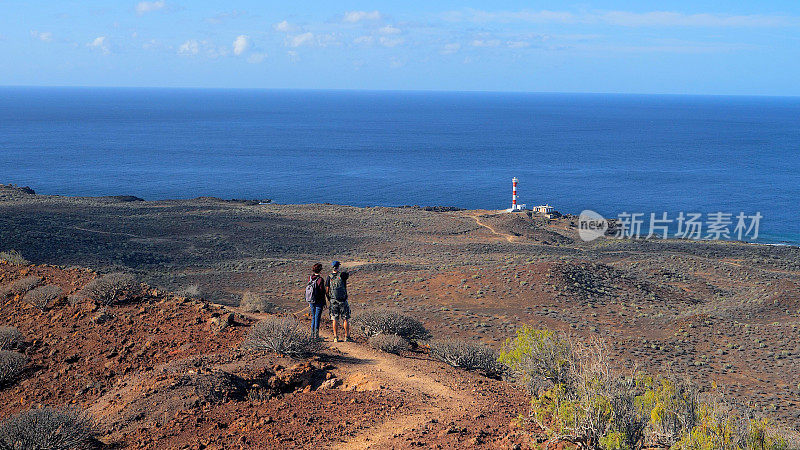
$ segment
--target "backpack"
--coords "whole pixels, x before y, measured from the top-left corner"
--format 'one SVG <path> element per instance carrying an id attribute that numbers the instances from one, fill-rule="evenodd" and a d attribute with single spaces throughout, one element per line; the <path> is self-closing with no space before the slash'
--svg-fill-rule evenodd
<path id="1" fill-rule="evenodd" d="M 307 285 L 305 289 L 305 297 L 306 301 L 310 304 L 318 303 L 319 298 L 318 292 L 319 290 L 316 285 L 319 278 L 311 278 Z"/>
<path id="2" fill-rule="evenodd" d="M 331 274 L 329 283 L 330 295 L 331 299 L 336 300 L 342 301 L 347 300 L 347 292 L 345 282 L 341 277 L 340 273 L 336 272 Z"/>

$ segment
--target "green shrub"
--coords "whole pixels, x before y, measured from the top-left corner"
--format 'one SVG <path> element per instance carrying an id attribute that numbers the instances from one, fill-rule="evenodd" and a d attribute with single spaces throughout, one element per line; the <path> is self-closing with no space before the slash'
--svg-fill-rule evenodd
<path id="1" fill-rule="evenodd" d="M 5 350 L 0 350 L 0 387 L 5 386 L 16 380 L 23 371 L 27 363 L 27 358 L 23 355 L 16 352 Z"/>
<path id="2" fill-rule="evenodd" d="M 569 441 L 584 449 L 637 450 L 646 446 L 682 450 L 780 450 L 799 447 L 800 441 L 795 436 L 779 430 L 768 420 L 755 420 L 718 400 L 700 400 L 698 387 L 690 381 L 640 375 L 632 377 L 624 377 L 609 369 L 603 346 L 597 342 L 589 344 L 572 343 L 548 330 L 536 330 L 526 327 L 518 332 L 515 339 L 507 341 L 500 359 L 518 373 L 517 380 L 526 384 L 532 391 L 530 419 L 542 429 L 553 442 Z M 541 380 L 546 381 L 550 387 L 543 389 Z"/>
<path id="3" fill-rule="evenodd" d="M 239 306 L 245 311 L 249 312 L 270 313 L 274 311 L 275 305 L 271 302 L 267 300 L 266 296 L 249 291 L 243 293 Z"/>
<path id="4" fill-rule="evenodd" d="M 546 389 L 559 385 L 565 385 L 569 384 L 575 362 L 572 346 L 567 336 L 547 329 L 536 329 L 526 326 L 516 331 L 516 338 L 506 340 L 500 353 L 499 361 L 506 365 L 512 378 L 526 385 L 531 392 L 535 393 L 541 389 Z"/>
<path id="5" fill-rule="evenodd" d="M 76 409 L 60 409 L 45 407 L 29 410 L 11 417 L 0 425 L 0 449 L 17 450 L 45 450 L 64 450 L 92 448 L 94 431 L 90 418 L 84 413 Z"/>
<path id="6" fill-rule="evenodd" d="M 800 448 L 800 441 L 797 436 L 791 436 L 791 438 L 782 434 L 773 421 L 767 418 L 759 419 L 751 419 L 748 423 L 747 435 L 746 440 L 747 450 L 782 450 L 792 448 Z"/>
<path id="7" fill-rule="evenodd" d="M 51 303 L 61 296 L 63 292 L 61 288 L 55 285 L 47 285 L 38 287 L 26 293 L 23 299 L 26 302 L 43 311 L 47 309 Z"/>
<path id="8" fill-rule="evenodd" d="M 81 290 L 82 294 L 93 301 L 106 305 L 111 305 L 119 302 L 130 296 L 134 296 L 139 294 L 137 285 L 133 275 L 124 273 L 111 273 L 92 280 Z"/>
<path id="9" fill-rule="evenodd" d="M 462 368 L 466 370 L 477 371 L 491 377 L 495 377 L 501 375 L 504 371 L 504 367 L 498 360 L 497 353 L 491 348 L 483 344 L 456 339 L 448 339 L 446 340 L 435 340 L 430 342 L 430 353 L 433 357 L 454 367 Z"/>
<path id="10" fill-rule="evenodd" d="M 373 348 L 387 353 L 398 354 L 404 351 L 408 351 L 410 348 L 410 343 L 405 338 L 395 335 L 390 335 L 378 334 L 369 338 L 368 344 Z"/>
<path id="11" fill-rule="evenodd" d="M 0 350 L 11 350 L 16 348 L 23 342 L 23 337 L 19 330 L 15 327 L 9 326 L 0 326 Z"/>
<path id="12" fill-rule="evenodd" d="M 390 335 L 396 335 L 411 341 L 425 340 L 430 338 L 430 334 L 421 322 L 409 316 L 403 314 L 395 310 L 384 308 L 378 308 L 365 311 L 353 320 L 365 335 L 369 337 L 379 334 Z"/>
<path id="13" fill-rule="evenodd" d="M 301 324 L 299 320 L 287 317 L 270 316 L 260 321 L 251 328 L 243 344 L 244 347 L 256 350 L 266 350 L 281 354 L 293 356 L 302 356 L 313 353 L 319 349 L 320 345 L 309 329 Z"/>
<path id="14" fill-rule="evenodd" d="M 672 446 L 694 427 L 697 419 L 699 403 L 699 392 L 697 385 L 686 379 L 682 380 L 663 378 L 644 377 L 639 380 L 639 384 L 644 391 L 637 399 L 638 408 L 644 411 L 649 411 L 650 421 L 650 438 L 655 443 L 666 446 Z"/>

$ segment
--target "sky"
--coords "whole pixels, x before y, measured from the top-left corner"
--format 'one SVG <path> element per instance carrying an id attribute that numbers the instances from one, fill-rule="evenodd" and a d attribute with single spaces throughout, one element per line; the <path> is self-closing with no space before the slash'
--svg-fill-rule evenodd
<path id="1" fill-rule="evenodd" d="M 800 3 L 796 0 L 708 0 L 570 2 L 558 1 L 316 1 L 238 1 L 164 0 L 30 1 L 2 0 L 0 20 L 0 86 L 136 86 L 159 87 L 424 90 L 649 93 L 800 96 Z"/>

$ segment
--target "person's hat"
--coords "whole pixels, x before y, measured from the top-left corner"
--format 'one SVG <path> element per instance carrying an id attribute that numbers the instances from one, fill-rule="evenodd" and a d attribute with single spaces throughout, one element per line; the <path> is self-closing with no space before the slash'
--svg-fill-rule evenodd
<path id="1" fill-rule="evenodd" d="M 331 262 L 331 266 L 335 268 L 336 267 L 340 266 L 340 262 L 335 260 Z"/>

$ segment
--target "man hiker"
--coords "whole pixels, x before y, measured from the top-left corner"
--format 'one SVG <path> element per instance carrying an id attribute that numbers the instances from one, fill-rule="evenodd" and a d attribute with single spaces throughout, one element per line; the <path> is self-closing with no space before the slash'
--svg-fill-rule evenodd
<path id="1" fill-rule="evenodd" d="M 321 277 L 320 273 L 322 269 L 322 264 L 317 263 L 312 266 L 312 273 L 307 284 L 305 294 L 306 300 L 309 304 L 312 321 L 312 330 L 315 339 L 319 339 L 319 330 L 322 311 L 326 304 L 326 287 L 325 280 Z"/>
<path id="2" fill-rule="evenodd" d="M 331 274 L 325 280 L 326 294 L 330 302 L 330 315 L 333 325 L 334 342 L 338 342 L 338 323 L 341 319 L 345 335 L 344 338 L 345 343 L 350 340 L 350 333 L 348 320 L 350 317 L 350 311 L 346 284 L 349 276 L 347 272 L 339 272 L 340 264 L 338 260 L 331 263 L 332 270 Z"/>

